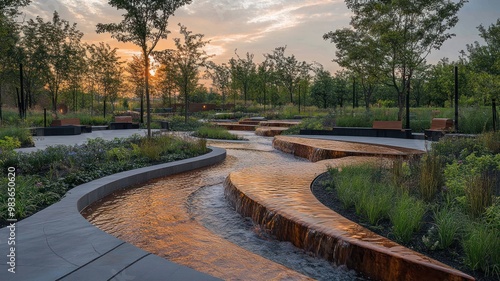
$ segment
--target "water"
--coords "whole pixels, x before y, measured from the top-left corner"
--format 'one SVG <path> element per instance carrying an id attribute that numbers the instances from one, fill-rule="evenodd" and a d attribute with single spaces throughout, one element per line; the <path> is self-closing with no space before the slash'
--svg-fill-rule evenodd
<path id="1" fill-rule="evenodd" d="M 272 138 L 257 137 L 251 133 L 242 133 L 250 142 L 211 142 L 212 145 L 226 148 L 228 156 L 224 163 L 214 166 L 153 181 L 141 186 L 116 193 L 87 208 L 84 214 L 89 221 L 106 232 L 145 250 L 173 261 L 227 280 L 353 280 L 357 278 L 354 273 L 332 265 L 326 261 L 312 257 L 288 243 L 278 241 L 247 219 L 240 216 L 225 199 L 222 183 L 230 172 L 257 165 L 279 165 L 306 162 L 304 160 L 273 150 L 271 144 Z"/>

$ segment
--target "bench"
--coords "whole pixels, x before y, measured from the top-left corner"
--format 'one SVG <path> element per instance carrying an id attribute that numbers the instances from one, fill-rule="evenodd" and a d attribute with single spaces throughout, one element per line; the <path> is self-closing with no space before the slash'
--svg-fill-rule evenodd
<path id="1" fill-rule="evenodd" d="M 137 129 L 139 128 L 139 124 L 137 123 L 133 123 L 133 121 L 132 116 L 115 116 L 114 118 L 114 122 L 111 122 L 109 127 L 111 130 L 122 129 Z"/>
<path id="2" fill-rule="evenodd" d="M 37 128 L 34 133 L 38 136 L 49 136 L 70 135 L 79 135 L 82 133 L 92 133 L 92 127 L 90 126 L 80 125 L 80 118 L 68 118 L 66 119 L 56 119 L 51 122 L 50 127 L 42 128 Z"/>
<path id="3" fill-rule="evenodd" d="M 446 132 L 449 132 L 453 130 L 454 123 L 452 119 L 446 118 L 433 118 L 431 122 L 431 128 L 424 131 L 425 138 L 431 141 L 437 141 L 442 137 L 443 137 Z"/>
<path id="4" fill-rule="evenodd" d="M 373 125 L 372 128 L 374 129 L 378 129 L 397 130 L 402 130 L 402 121 L 373 121 Z"/>
<path id="5" fill-rule="evenodd" d="M 52 121 L 50 126 L 52 127 L 63 126 L 70 126 L 68 125 L 80 126 L 80 119 L 78 118 L 69 118 L 67 119 L 56 119 Z"/>

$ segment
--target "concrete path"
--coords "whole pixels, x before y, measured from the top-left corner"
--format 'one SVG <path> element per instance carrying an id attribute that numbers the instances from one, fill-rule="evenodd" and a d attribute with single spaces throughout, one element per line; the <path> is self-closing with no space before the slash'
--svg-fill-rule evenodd
<path id="1" fill-rule="evenodd" d="M 91 133 L 83 133 L 80 135 L 56 136 L 39 136 L 32 137 L 35 143 L 35 147 L 18 149 L 15 151 L 25 152 L 29 152 L 44 149 L 49 146 L 62 145 L 80 145 L 85 143 L 89 139 L 101 138 L 107 140 L 112 140 L 115 138 L 126 138 L 131 136 L 137 134 L 144 136 L 148 133 L 146 129 L 128 129 L 126 130 L 98 130 Z M 157 129 L 152 131 L 158 131 Z"/>

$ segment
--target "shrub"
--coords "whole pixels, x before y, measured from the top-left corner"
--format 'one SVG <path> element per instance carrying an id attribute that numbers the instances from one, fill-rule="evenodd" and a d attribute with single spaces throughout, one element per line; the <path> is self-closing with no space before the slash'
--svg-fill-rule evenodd
<path id="1" fill-rule="evenodd" d="M 438 155 L 442 156 L 443 163 L 449 164 L 456 160 L 464 160 L 466 156 L 474 152 L 479 155 L 485 154 L 485 148 L 475 138 L 453 137 L 440 138 L 439 142 L 434 142 L 432 145 L 432 151 Z"/>
<path id="2" fill-rule="evenodd" d="M 405 194 L 397 199 L 396 203 L 391 211 L 389 216 L 391 221 L 393 225 L 393 233 L 396 239 L 397 240 L 405 243 L 410 240 L 414 232 L 420 228 L 420 224 L 424 215 L 426 211 L 426 207 L 424 202 L 413 198 L 407 194 Z"/>
<path id="3" fill-rule="evenodd" d="M 191 117 L 188 118 L 187 122 L 186 122 L 184 117 L 180 116 L 174 116 L 168 119 L 170 123 L 171 129 L 174 131 L 194 131 L 198 128 L 203 125 L 203 124 L 196 119 Z"/>
<path id="4" fill-rule="evenodd" d="M 202 126 L 198 128 L 194 134 L 194 136 L 202 138 L 218 139 L 233 140 L 238 140 L 242 139 L 242 138 L 236 135 L 232 134 L 226 129 L 221 127 L 211 126 Z"/>
<path id="5" fill-rule="evenodd" d="M 11 127 L 9 128 L 4 128 L 0 129 L 0 140 L 5 139 L 6 136 L 11 137 L 17 139 L 20 143 L 20 147 L 33 147 L 34 143 L 30 132 L 29 129 L 20 127 Z"/>

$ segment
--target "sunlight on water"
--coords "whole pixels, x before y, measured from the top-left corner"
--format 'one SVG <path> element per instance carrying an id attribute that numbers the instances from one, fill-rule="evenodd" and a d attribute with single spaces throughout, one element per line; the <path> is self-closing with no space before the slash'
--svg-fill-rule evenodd
<path id="1" fill-rule="evenodd" d="M 288 243 L 277 241 L 239 215 L 225 201 L 222 189 L 222 183 L 230 172 L 257 165 L 279 165 L 285 163 L 304 163 L 304 160 L 273 150 L 271 146 L 272 138 L 257 137 L 252 133 L 244 133 L 244 137 L 251 140 L 244 142 L 224 142 L 214 141 L 209 144 L 228 149 L 228 156 L 224 163 L 215 166 L 154 181 L 142 186 L 118 192 L 91 206 L 85 210 L 84 214 L 89 221 L 101 229 L 123 240 L 150 252 L 173 261 L 227 280 L 307 280 L 311 278 L 323 280 L 352 280 L 354 275 L 325 261 L 310 257 Z M 295 253 L 292 258 L 289 253 Z"/>

